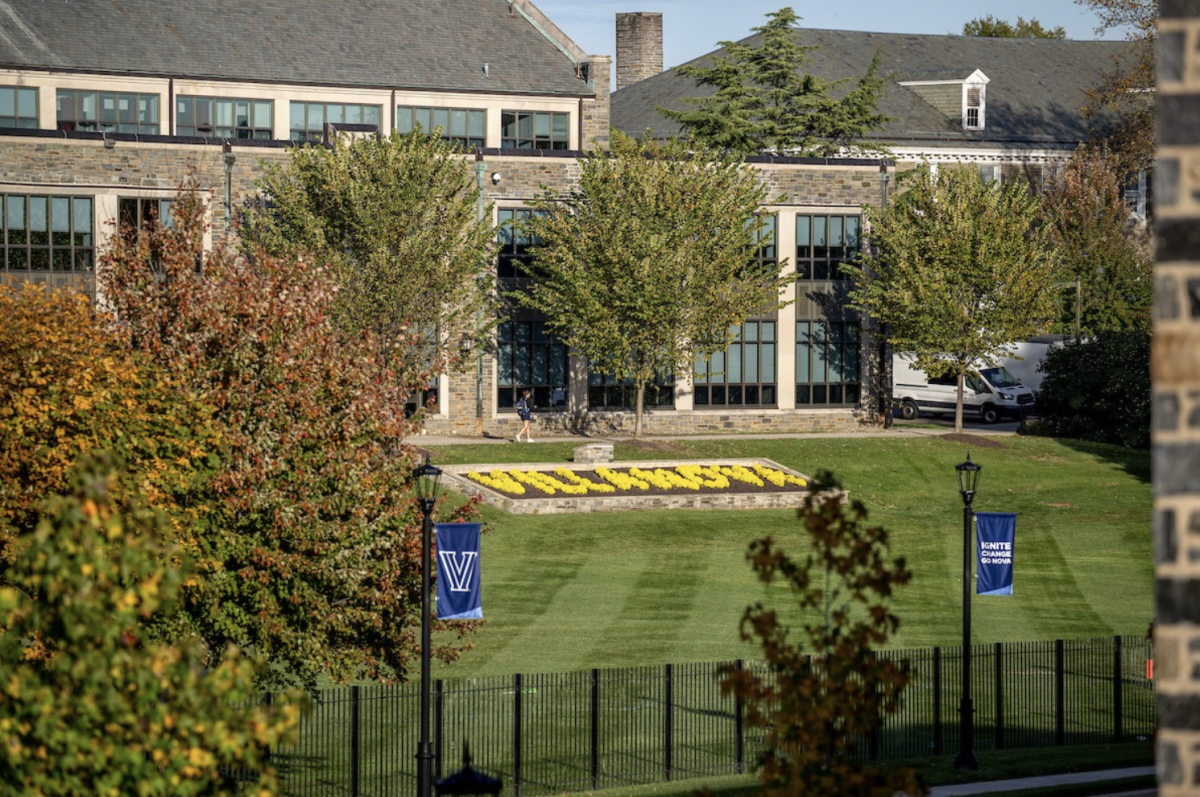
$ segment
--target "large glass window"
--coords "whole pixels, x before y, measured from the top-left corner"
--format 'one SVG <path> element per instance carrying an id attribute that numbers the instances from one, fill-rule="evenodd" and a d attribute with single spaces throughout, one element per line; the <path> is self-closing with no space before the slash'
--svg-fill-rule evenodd
<path id="1" fill-rule="evenodd" d="M 566 346 L 548 332 L 542 320 L 506 320 L 499 325 L 497 334 L 498 360 L 497 365 L 498 407 L 503 410 L 514 409 L 523 389 L 531 389 L 534 408 L 552 408 L 561 400 L 564 406 L 568 382 L 568 354 Z"/>
<path id="2" fill-rule="evenodd" d="M 143 134 L 159 134 L 159 96 L 155 94 L 141 94 L 59 89 L 56 96 L 58 129 Z"/>
<path id="3" fill-rule="evenodd" d="M 318 142 L 324 140 L 325 124 L 358 124 L 380 126 L 382 106 L 376 105 L 312 102 L 302 102 L 292 101 L 290 105 L 290 139 L 296 141 L 309 141 Z"/>
<path id="4" fill-rule="evenodd" d="M 34 88 L 0 86 L 0 128 L 36 129 L 38 125 L 38 90 Z"/>
<path id="5" fill-rule="evenodd" d="M 10 272 L 48 271 L 67 272 L 92 272 L 94 265 L 93 200 L 89 197 L 44 196 L 19 194 L 0 194 L 0 266 Z"/>
<path id="6" fill-rule="evenodd" d="M 707 362 L 702 358 L 697 359 L 696 366 L 694 404 L 695 408 L 756 407 L 772 407 L 777 405 L 776 386 L 776 363 L 777 325 L 774 320 L 751 320 L 731 328 L 735 339 L 725 351 L 715 353 Z"/>
<path id="7" fill-rule="evenodd" d="M 859 400 L 860 388 L 859 363 L 859 325 L 849 322 L 799 321 L 796 328 L 796 406 L 856 406 Z"/>
<path id="8" fill-rule="evenodd" d="M 430 134 L 440 129 L 441 137 L 461 145 L 464 149 L 481 148 L 485 147 L 486 123 L 486 111 L 481 109 L 441 108 L 406 106 L 397 106 L 396 130 L 401 133 L 409 133 L 418 129 Z"/>
<path id="9" fill-rule="evenodd" d="M 208 136 L 221 138 L 258 139 L 270 140 L 273 136 L 273 101 L 181 95 L 176 100 L 176 133 L 182 136 Z"/>
<path id="10" fill-rule="evenodd" d="M 538 241 L 527 232 L 526 223 L 539 211 L 523 208 L 500 208 L 498 212 L 498 230 L 497 277 L 507 279 L 532 277 L 531 268 L 534 248 L 538 245 Z"/>
<path id="11" fill-rule="evenodd" d="M 506 111 L 502 112 L 501 122 L 502 132 L 502 148 L 527 149 L 564 150 L 569 148 L 570 131 L 569 122 L 571 116 L 567 113 L 520 111 Z"/>
<path id="12" fill-rule="evenodd" d="M 859 250 L 861 223 L 859 215 L 829 215 L 801 214 L 796 216 L 796 275 L 798 280 L 843 280 L 846 276 L 840 272 L 840 264 L 853 261 Z"/>
<path id="13" fill-rule="evenodd" d="M 588 377 L 588 405 L 590 409 L 631 409 L 636 407 L 636 386 L 629 380 L 621 380 L 595 372 L 589 368 Z M 669 407 L 674 406 L 674 376 L 670 374 L 660 374 L 653 383 L 646 385 L 644 400 L 644 408 Z"/>

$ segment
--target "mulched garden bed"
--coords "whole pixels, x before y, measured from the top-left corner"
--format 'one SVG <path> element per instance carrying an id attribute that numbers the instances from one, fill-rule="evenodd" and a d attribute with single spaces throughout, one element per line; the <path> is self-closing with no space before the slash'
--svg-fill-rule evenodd
<path id="1" fill-rule="evenodd" d="M 699 491 L 682 488 L 663 489 L 650 485 L 647 489 L 619 490 L 614 493 L 588 493 L 587 498 L 603 499 L 616 497 L 645 496 L 704 495 L 786 493 L 804 493 L 806 489 L 791 485 L 780 487 L 767 482 L 761 487 L 730 479 L 730 487 L 725 489 L 702 487 Z M 525 495 L 518 495 L 503 493 L 504 497 L 515 500 L 542 499 L 560 497 L 561 492 L 551 496 L 533 487 L 526 485 Z M 578 475 L 599 484 L 608 483 L 593 470 L 581 470 L 571 469 Z M 551 470 L 530 471 L 561 479 Z M 628 468 L 611 468 L 617 473 L 628 474 Z"/>

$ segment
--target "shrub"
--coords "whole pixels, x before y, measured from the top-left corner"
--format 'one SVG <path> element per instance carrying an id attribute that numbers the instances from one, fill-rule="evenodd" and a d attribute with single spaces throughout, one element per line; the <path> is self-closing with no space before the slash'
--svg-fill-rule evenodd
<path id="1" fill-rule="evenodd" d="M 1049 433 L 1057 436 L 1143 449 L 1149 448 L 1151 395 L 1150 382 L 1150 336 L 1140 332 L 1103 332 L 1090 339 L 1050 350 L 1039 369 L 1044 375 L 1038 402 L 1039 412 Z"/>
<path id="2" fill-rule="evenodd" d="M 404 440 L 415 428 L 403 417 L 404 389 L 388 361 L 394 349 L 380 350 L 370 333 L 350 334 L 336 325 L 337 282 L 332 271 L 306 259 L 246 258 L 227 248 L 201 251 L 204 214 L 196 193 L 185 191 L 174 205 L 174 226 L 145 228 L 135 244 L 116 239 L 100 281 L 135 347 L 190 390 L 208 397 L 222 440 L 221 466 L 211 479 L 217 513 L 204 528 L 196 588 L 186 592 L 192 628 L 217 652 L 232 643 L 266 657 L 271 663 L 266 683 L 300 684 L 312 689 L 322 675 L 342 682 L 354 677 L 400 678 L 419 650 L 421 524 L 410 482 L 416 453 Z M 443 659 L 454 658 L 458 648 L 446 643 L 433 651 Z M 389 346 L 420 347 L 419 337 L 393 339 Z"/>
<path id="3" fill-rule="evenodd" d="M 17 557 L 15 539 L 35 527 L 41 504 L 48 495 L 70 492 L 72 467 L 79 457 L 107 449 L 129 465 L 114 486 L 116 496 L 140 492 L 151 504 L 171 513 L 175 532 L 187 535 L 194 519 L 195 491 L 214 463 L 210 459 L 218 447 L 206 405 L 191 399 L 147 358 L 130 352 L 105 316 L 95 311 L 86 297 L 74 292 L 47 292 L 40 287 L 0 287 L 0 572 Z"/>
<path id="4" fill-rule="evenodd" d="M 254 662 L 230 650 L 220 665 L 205 671 L 199 641 L 174 646 L 156 640 L 143 629 L 147 620 L 171 613 L 189 569 L 169 564 L 180 555 L 166 541 L 162 524 L 135 499 L 116 501 L 113 491 L 118 482 L 111 471 L 89 469 L 79 481 L 76 496 L 53 498 L 9 573 L 11 586 L 0 587 L 0 740 L 0 782 L 15 793 L 47 795 L 189 795 L 234 794 L 238 787 L 221 774 L 238 771 L 257 780 L 259 795 L 277 794 L 278 784 L 267 757 L 270 746 L 295 739 L 299 711 L 297 701 L 277 701 L 272 708 L 238 708 L 255 704 Z"/>

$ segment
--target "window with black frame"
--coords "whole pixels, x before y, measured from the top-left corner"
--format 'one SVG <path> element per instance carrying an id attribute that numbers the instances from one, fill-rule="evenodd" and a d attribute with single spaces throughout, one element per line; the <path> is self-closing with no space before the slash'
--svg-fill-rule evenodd
<path id="1" fill-rule="evenodd" d="M 694 390 L 694 404 L 695 408 L 762 407 L 777 406 L 776 383 L 777 324 L 774 320 L 751 320 L 731 328 L 735 338 L 726 350 L 714 353 L 708 360 L 698 358 L 695 367 Z"/>
<path id="2" fill-rule="evenodd" d="M 797 280 L 835 281 L 847 279 L 840 269 L 841 264 L 851 262 L 858 256 L 861 232 L 861 217 L 857 215 L 829 214 L 799 214 L 796 218 L 796 253 L 795 264 Z"/>
<path id="3" fill-rule="evenodd" d="M 0 86 L 0 128 L 38 129 L 38 89 L 34 88 L 9 86 Z"/>
<path id="4" fill-rule="evenodd" d="M 568 348 L 548 331 L 544 321 L 529 319 L 509 319 L 500 323 L 497 330 L 497 406 L 502 411 L 514 411 L 521 392 L 527 388 L 531 390 L 534 409 L 541 409 L 565 406 L 568 384 Z"/>
<path id="5" fill-rule="evenodd" d="M 58 272 L 93 272 L 95 262 L 94 203 L 92 197 L 44 196 L 20 194 L 0 194 L 0 266 L 7 272 L 51 271 Z"/>
<path id="6" fill-rule="evenodd" d="M 378 129 L 380 124 L 382 107 L 378 105 L 292 101 L 289 106 L 290 122 L 290 139 L 295 141 L 320 142 L 324 140 L 326 124 L 339 125 L 373 125 Z"/>
<path id="7" fill-rule="evenodd" d="M 444 108 L 408 106 L 397 106 L 396 127 L 397 132 L 405 134 L 420 130 L 431 135 L 440 129 L 440 137 L 460 145 L 465 149 L 479 149 L 485 147 L 486 125 L 486 111 L 482 109 Z"/>
<path id="8" fill-rule="evenodd" d="M 159 95 L 63 89 L 58 89 L 56 96 L 57 129 L 69 131 L 114 132 L 140 134 L 159 134 Z"/>
<path id="9" fill-rule="evenodd" d="M 497 276 L 502 279 L 528 279 L 532 277 L 531 266 L 534 251 L 539 242 L 528 232 L 526 224 L 541 211 L 524 208 L 500 208 L 498 212 L 498 229 Z"/>
<path id="10" fill-rule="evenodd" d="M 843 321 L 797 321 L 796 328 L 796 406 L 828 407 L 857 406 L 860 394 L 859 354 L 860 350 L 860 327 L 855 323 Z"/>
<path id="11" fill-rule="evenodd" d="M 208 136 L 221 138 L 270 140 L 273 136 L 273 123 L 274 105 L 272 100 L 181 95 L 176 99 L 176 133 L 182 136 Z"/>
<path id="12" fill-rule="evenodd" d="M 588 369 L 588 404 L 590 409 L 632 409 L 636 407 L 636 386 L 632 380 L 615 378 Z M 651 383 L 646 385 L 643 401 L 645 408 L 666 407 L 674 407 L 674 376 L 670 374 L 661 374 Z"/>
<path id="13" fill-rule="evenodd" d="M 731 328 L 734 340 L 725 351 L 714 353 L 710 359 L 696 358 L 694 383 L 694 404 L 695 408 L 758 407 L 773 407 L 777 405 L 776 365 L 777 345 L 777 323 L 774 319 L 760 318 L 748 320 Z M 777 244 L 777 216 L 763 215 L 750 243 L 753 248 L 749 268 L 775 273 L 778 269 Z"/>
<path id="14" fill-rule="evenodd" d="M 523 149 L 568 150 L 570 141 L 570 114 L 561 112 L 517 111 L 503 110 L 501 117 L 501 148 Z"/>

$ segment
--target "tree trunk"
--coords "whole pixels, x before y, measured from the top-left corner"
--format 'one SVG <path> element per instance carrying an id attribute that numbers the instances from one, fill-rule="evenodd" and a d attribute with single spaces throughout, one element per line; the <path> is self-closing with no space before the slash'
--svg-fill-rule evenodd
<path id="1" fill-rule="evenodd" d="M 957 392 L 955 418 L 955 433 L 961 433 L 963 429 L 963 407 L 964 375 L 960 373 L 957 379 Z"/>
<path id="2" fill-rule="evenodd" d="M 636 390 L 636 402 L 635 415 L 634 438 L 640 438 L 642 429 L 644 406 L 645 383 L 638 383 Z"/>

